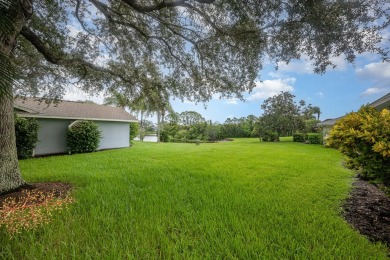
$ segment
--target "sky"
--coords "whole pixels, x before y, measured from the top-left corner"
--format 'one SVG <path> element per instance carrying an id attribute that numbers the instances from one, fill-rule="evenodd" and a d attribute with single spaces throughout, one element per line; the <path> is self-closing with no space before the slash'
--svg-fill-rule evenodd
<path id="1" fill-rule="evenodd" d="M 211 101 L 205 104 L 201 103 L 196 104 L 188 101 L 172 100 L 172 107 L 176 112 L 191 111 L 199 112 L 207 120 L 223 123 L 228 118 L 235 118 L 245 117 L 251 114 L 259 117 L 262 113 L 260 106 L 264 100 L 283 91 L 288 91 L 295 95 L 296 102 L 303 100 L 308 104 L 320 107 L 322 113 L 319 120 L 342 116 L 349 112 L 356 111 L 363 105 L 370 103 L 390 92 L 390 63 L 383 63 L 377 55 L 364 53 L 356 58 L 355 64 L 350 64 L 342 57 L 336 57 L 331 60 L 337 65 L 335 69 L 329 68 L 324 75 L 314 74 L 311 62 L 305 59 L 294 61 L 288 64 L 280 63 L 277 71 L 271 64 L 265 66 L 263 70 L 259 72 L 259 79 L 251 93 L 244 93 L 244 101 L 236 99 L 220 99 L 216 94 Z M 91 100 L 97 103 L 101 104 L 104 98 L 103 94 L 91 95 L 73 89 L 66 91 L 64 100 Z M 149 119 L 156 122 L 155 116 Z"/>

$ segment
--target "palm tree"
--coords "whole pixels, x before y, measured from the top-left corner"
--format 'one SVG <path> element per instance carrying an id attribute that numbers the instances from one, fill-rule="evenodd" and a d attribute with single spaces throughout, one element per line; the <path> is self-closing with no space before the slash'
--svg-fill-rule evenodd
<path id="1" fill-rule="evenodd" d="M 312 114 L 316 114 L 317 116 L 317 120 L 319 120 L 321 112 L 320 107 L 316 106 L 315 106 L 311 108 Z"/>

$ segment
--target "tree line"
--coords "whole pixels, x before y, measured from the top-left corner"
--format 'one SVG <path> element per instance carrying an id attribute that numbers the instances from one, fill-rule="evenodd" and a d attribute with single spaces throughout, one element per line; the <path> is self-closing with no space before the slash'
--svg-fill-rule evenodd
<path id="1" fill-rule="evenodd" d="M 249 115 L 245 117 L 237 118 L 227 118 L 224 123 L 213 122 L 204 118 L 200 113 L 193 111 L 186 111 L 179 113 L 173 111 L 162 118 L 161 122 L 157 123 L 155 131 L 159 133 L 159 141 L 168 142 L 209 141 L 211 142 L 228 138 L 253 137 L 258 137 L 265 141 L 278 141 L 281 136 L 290 136 L 296 133 L 314 133 L 318 132 L 317 124 L 320 122 L 321 109 L 317 106 L 313 106 L 301 100 L 297 103 L 294 95 L 288 92 L 283 92 L 265 100 L 261 105 L 263 112 L 262 116 Z M 146 123 L 140 122 L 140 137 L 146 130 L 146 126 L 141 125 Z"/>

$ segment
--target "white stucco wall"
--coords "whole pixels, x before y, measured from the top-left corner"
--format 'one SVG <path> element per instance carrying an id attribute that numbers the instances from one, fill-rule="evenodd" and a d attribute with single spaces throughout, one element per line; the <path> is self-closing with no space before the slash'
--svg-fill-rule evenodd
<path id="1" fill-rule="evenodd" d="M 50 154 L 63 153 L 67 152 L 66 137 L 66 132 L 68 125 L 72 122 L 71 120 L 55 119 L 44 119 L 38 118 L 37 120 L 40 126 L 38 134 L 38 142 L 34 151 L 34 155 L 43 155 Z"/>
<path id="2" fill-rule="evenodd" d="M 102 149 L 121 148 L 125 147 L 129 147 L 129 131 L 130 131 L 128 122 L 120 122 L 98 121 L 93 121 L 98 125 L 101 132 L 102 136 L 98 150 Z"/>
<path id="3" fill-rule="evenodd" d="M 34 155 L 41 155 L 65 153 L 68 152 L 66 141 L 66 133 L 68 126 L 75 120 L 55 119 L 47 119 L 37 118 L 39 125 L 38 142 L 34 151 Z M 94 122 L 99 126 L 102 136 L 98 150 L 105 149 L 129 147 L 129 123 L 125 122 L 96 121 Z"/>

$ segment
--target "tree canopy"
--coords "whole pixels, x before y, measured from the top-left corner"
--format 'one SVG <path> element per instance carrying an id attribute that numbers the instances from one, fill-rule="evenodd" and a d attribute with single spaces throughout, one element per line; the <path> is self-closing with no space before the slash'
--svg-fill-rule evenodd
<path id="1" fill-rule="evenodd" d="M 168 91 L 169 95 L 199 101 L 208 101 L 214 92 L 226 96 L 241 96 L 243 92 L 252 88 L 265 59 L 270 59 L 276 64 L 280 61 L 288 62 L 307 54 L 315 66 L 315 72 L 322 74 L 331 63 L 330 57 L 344 54 L 348 61 L 354 61 L 356 54 L 368 51 L 381 53 L 386 60 L 386 53 L 375 45 L 382 39 L 378 32 L 388 24 L 389 11 L 384 1 L 342 1 L 324 0 L 320 1 L 304 0 L 283 1 L 277 0 L 257 1 L 177 0 L 167 1 L 161 0 L 145 1 L 123 0 L 101 1 L 96 0 L 12 1 L 3 0 L 9 4 L 2 7 L 10 20 L 20 25 L 20 30 L 17 34 L 18 43 L 13 46 L 20 84 L 13 90 L 18 94 L 36 94 L 41 93 L 51 96 L 61 96 L 67 83 L 71 83 L 90 91 L 97 91 L 111 88 L 134 97 L 148 92 L 157 85 Z M 17 21 L 22 16 L 24 22 Z"/>

